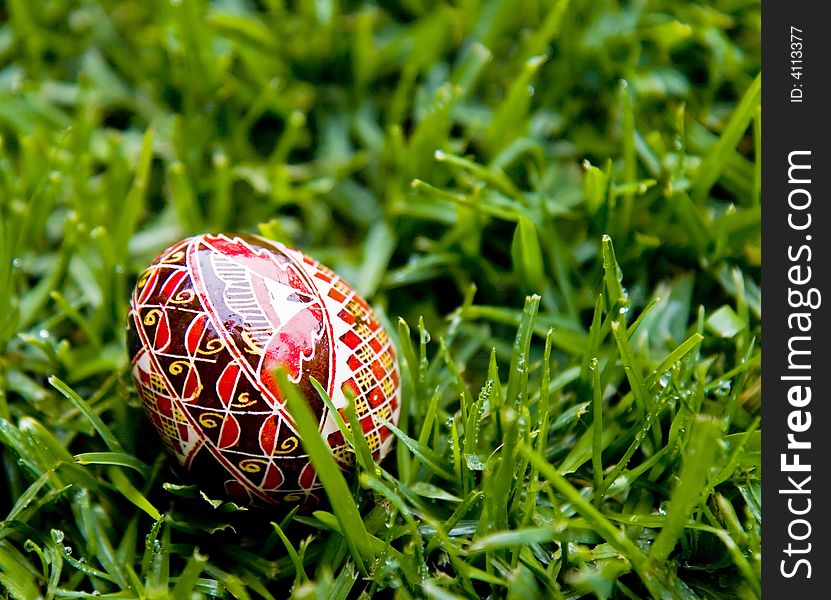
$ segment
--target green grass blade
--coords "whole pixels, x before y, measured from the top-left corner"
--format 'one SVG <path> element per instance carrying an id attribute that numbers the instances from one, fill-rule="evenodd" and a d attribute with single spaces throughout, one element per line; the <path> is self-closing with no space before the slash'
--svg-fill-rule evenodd
<path id="1" fill-rule="evenodd" d="M 625 321 L 611 321 L 611 328 L 614 338 L 617 343 L 623 365 L 638 407 L 645 414 L 652 411 L 654 407 L 652 398 L 647 394 L 645 384 L 638 364 L 635 358 L 627 336 L 627 330 L 625 326 Z"/>
<path id="2" fill-rule="evenodd" d="M 157 520 L 161 518 L 161 513 L 147 500 L 143 494 L 136 489 L 122 471 L 117 468 L 111 467 L 108 471 L 111 480 L 119 492 L 133 504 L 142 510 L 153 519 Z"/>
<path id="3" fill-rule="evenodd" d="M 308 581 L 308 577 L 306 573 L 300 557 L 291 542 L 281 528 L 276 522 L 271 522 L 272 526 L 282 542 L 288 554 L 295 569 L 295 573 L 294 586 L 298 585 L 301 581 Z"/>
<path id="4" fill-rule="evenodd" d="M 749 87 L 733 112 L 724 130 L 719 137 L 714 147 L 707 154 L 699 168 L 699 172 L 693 192 L 693 198 L 700 204 L 721 175 L 730 155 L 733 151 L 756 113 L 761 93 L 761 74 L 758 74 Z"/>
<path id="5" fill-rule="evenodd" d="M 199 553 L 196 549 L 193 554 L 188 560 L 186 565 L 179 576 L 173 589 L 173 596 L 174 600 L 190 600 L 199 576 L 208 560 L 208 557 Z"/>
<path id="6" fill-rule="evenodd" d="M 684 461 L 679 478 L 679 482 L 672 494 L 664 525 L 650 550 L 650 559 L 657 564 L 663 563 L 669 556 L 683 532 L 685 524 L 690 514 L 700 500 L 700 493 L 705 487 L 718 447 L 718 437 L 720 433 L 720 424 L 715 418 L 704 415 L 697 415 L 693 422 Z"/>
<path id="7" fill-rule="evenodd" d="M 353 497 L 329 449 L 320 435 L 317 421 L 312 414 L 307 402 L 290 382 L 284 371 L 278 369 L 276 376 L 278 387 L 282 392 L 300 435 L 302 443 L 330 501 L 341 528 L 342 533 L 359 568 L 363 573 L 367 573 L 375 555 Z"/>
<path id="8" fill-rule="evenodd" d="M 533 324 L 539 305 L 540 297 L 535 294 L 526 298 L 525 306 L 514 343 L 514 350 L 512 355 L 506 391 L 506 401 L 508 405 L 517 407 L 522 404 L 527 402 L 527 381 L 529 365 L 529 350 Z"/>
<path id="9" fill-rule="evenodd" d="M 91 424 L 110 450 L 111 452 L 121 454 L 126 454 L 120 443 L 100 417 L 98 416 L 86 402 L 65 383 L 55 376 L 51 376 L 48 380 L 50 384 L 69 400 L 84 416 Z"/>
<path id="10" fill-rule="evenodd" d="M 75 455 L 74 458 L 77 463 L 83 465 L 90 465 L 94 464 L 120 466 L 130 468 L 145 476 L 149 473 L 149 467 L 134 456 L 129 454 L 110 452 L 88 452 Z"/>
<path id="11" fill-rule="evenodd" d="M 628 558 L 651 594 L 656 597 L 660 597 L 663 584 L 655 580 L 651 572 L 648 558 L 625 534 L 622 530 L 616 527 L 599 511 L 590 503 L 563 477 L 543 458 L 532 449 L 522 443 L 519 447 L 519 452 L 525 456 L 538 468 L 540 472 L 550 483 L 574 508 L 586 521 L 592 529 L 618 551 Z"/>

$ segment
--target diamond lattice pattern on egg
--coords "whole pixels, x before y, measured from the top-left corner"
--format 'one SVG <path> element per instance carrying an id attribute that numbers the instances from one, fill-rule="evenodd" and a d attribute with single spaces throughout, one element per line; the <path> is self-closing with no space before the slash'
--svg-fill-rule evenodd
<path id="1" fill-rule="evenodd" d="M 219 490 L 236 501 L 275 504 L 315 504 L 322 491 L 273 378 L 274 367 L 282 365 L 319 418 L 320 431 L 344 470 L 352 468 L 355 460 L 334 419 L 311 384 L 312 376 L 323 385 L 339 412 L 346 406 L 346 387 L 355 394 L 355 410 L 375 459 L 382 460 L 394 441 L 384 421 L 397 423 L 400 403 L 399 371 L 391 340 L 375 314 L 358 294 L 332 271 L 301 252 L 254 235 L 200 235 L 183 241 L 164 251 L 142 275 L 132 296 L 128 327 L 132 375 L 148 417 L 168 449 L 206 488 Z"/>

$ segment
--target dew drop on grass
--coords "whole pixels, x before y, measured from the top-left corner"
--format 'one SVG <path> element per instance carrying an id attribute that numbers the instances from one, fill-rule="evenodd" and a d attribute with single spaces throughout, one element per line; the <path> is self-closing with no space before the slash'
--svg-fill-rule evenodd
<path id="1" fill-rule="evenodd" d="M 668 385 L 671 379 L 671 371 L 665 371 L 661 376 L 659 380 L 659 383 L 662 388 L 666 388 Z"/>
<path id="2" fill-rule="evenodd" d="M 40 329 L 38 333 L 38 335 L 41 339 L 45 339 L 49 338 L 49 331 L 46 329 Z"/>
<path id="3" fill-rule="evenodd" d="M 715 395 L 722 397 L 729 395 L 731 391 L 732 387 L 732 380 L 724 380 L 719 383 L 715 390 Z"/>
<path id="4" fill-rule="evenodd" d="M 20 268 L 23 264 L 23 262 L 21 258 L 17 257 L 13 259 L 12 264 L 14 268 Z"/>
<path id="5" fill-rule="evenodd" d="M 457 311 L 452 317 L 448 326 L 448 331 L 454 331 L 458 328 L 461 323 L 461 316 Z"/>
<path id="6" fill-rule="evenodd" d="M 485 468 L 485 464 L 478 455 L 472 454 L 465 454 L 464 456 L 467 468 L 473 471 L 483 471 Z"/>

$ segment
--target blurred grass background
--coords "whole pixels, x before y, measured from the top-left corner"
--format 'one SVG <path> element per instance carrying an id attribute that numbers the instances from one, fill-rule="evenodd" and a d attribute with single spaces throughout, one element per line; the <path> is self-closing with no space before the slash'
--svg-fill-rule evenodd
<path id="1" fill-rule="evenodd" d="M 0 458 L 0 589 L 11 598 L 248 596 L 320 598 L 358 597 L 745 598 L 759 595 L 760 533 L 759 446 L 760 209 L 759 6 L 758 1 L 419 0 L 366 2 L 253 0 L 43 1 L 8 0 L 0 4 Z M 203 231 L 256 231 L 299 248 L 332 267 L 375 305 L 398 338 L 406 399 L 397 452 L 378 470 L 361 462 L 353 486 L 365 524 L 351 530 L 326 506 L 313 515 L 269 514 L 208 499 L 173 470 L 144 421 L 127 373 L 123 326 L 136 274 L 168 243 Z"/>

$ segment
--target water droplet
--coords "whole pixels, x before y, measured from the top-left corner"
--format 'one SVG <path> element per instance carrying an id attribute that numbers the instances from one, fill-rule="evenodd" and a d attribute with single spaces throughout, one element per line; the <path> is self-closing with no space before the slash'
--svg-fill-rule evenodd
<path id="1" fill-rule="evenodd" d="M 119 263 L 120 264 L 116 264 L 114 268 L 115 272 L 120 274 L 123 273 L 124 273 L 125 269 L 123 265 Z"/>
<path id="2" fill-rule="evenodd" d="M 49 331 L 46 329 L 43 329 L 39 330 L 38 335 L 41 339 L 45 339 L 49 338 Z"/>
<path id="3" fill-rule="evenodd" d="M 620 315 L 624 315 L 628 313 L 629 309 L 629 308 L 625 306 L 621 306 L 618 311 Z"/>
<path id="4" fill-rule="evenodd" d="M 732 380 L 724 380 L 719 383 L 715 390 L 715 394 L 721 397 L 729 395 L 731 391 L 732 387 Z"/>
<path id="5" fill-rule="evenodd" d="M 661 387 L 666 388 L 668 385 L 671 379 L 671 371 L 665 371 L 661 376 L 659 380 L 659 385 L 660 383 Z"/>
<path id="6" fill-rule="evenodd" d="M 22 266 L 23 262 L 21 258 L 17 257 L 13 259 L 12 263 L 14 268 L 19 268 Z"/>
<path id="7" fill-rule="evenodd" d="M 465 454 L 464 456 L 467 467 L 470 470 L 479 471 L 483 471 L 485 468 L 485 463 L 481 460 L 479 456 L 472 454 Z"/>

